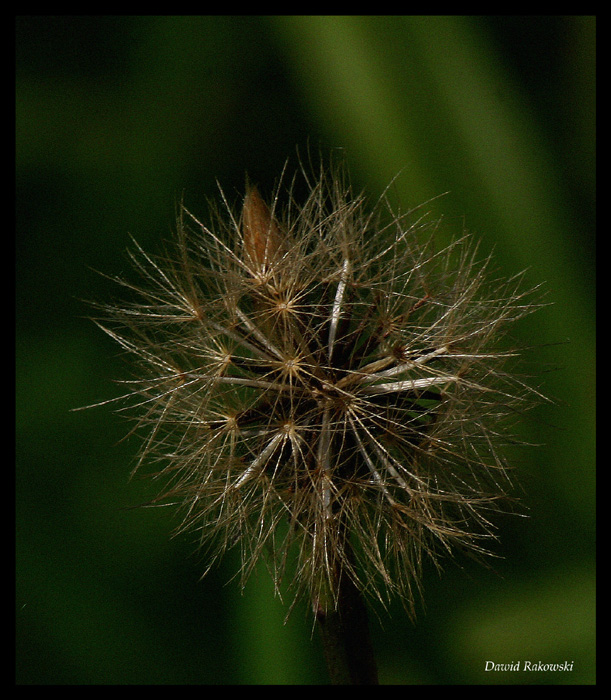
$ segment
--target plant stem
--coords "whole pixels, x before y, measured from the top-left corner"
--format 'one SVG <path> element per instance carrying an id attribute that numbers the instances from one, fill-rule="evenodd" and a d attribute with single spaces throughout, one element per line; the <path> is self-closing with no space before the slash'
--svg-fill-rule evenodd
<path id="1" fill-rule="evenodd" d="M 339 573 L 337 608 L 325 611 L 318 605 L 315 611 L 323 645 L 326 661 L 332 685 L 378 685 L 377 668 L 369 631 L 367 611 L 362 595 L 350 577 Z"/>

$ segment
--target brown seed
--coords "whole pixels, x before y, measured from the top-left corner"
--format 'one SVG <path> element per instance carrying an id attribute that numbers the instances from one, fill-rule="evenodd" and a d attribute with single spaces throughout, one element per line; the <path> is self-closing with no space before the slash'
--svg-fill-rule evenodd
<path id="1" fill-rule="evenodd" d="M 277 258 L 282 246 L 282 237 L 278 226 L 274 220 L 268 207 L 261 197 L 255 186 L 248 191 L 244 200 L 242 216 L 242 231 L 244 252 L 247 260 L 258 271 L 267 269 L 270 263 Z"/>

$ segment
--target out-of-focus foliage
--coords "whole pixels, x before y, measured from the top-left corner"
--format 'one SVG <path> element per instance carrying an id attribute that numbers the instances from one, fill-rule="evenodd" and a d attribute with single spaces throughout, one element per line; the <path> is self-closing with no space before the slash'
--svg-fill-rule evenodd
<path id="1" fill-rule="evenodd" d="M 467 226 L 481 236 L 483 253 L 493 248 L 505 274 L 529 268 L 529 282 L 545 282 L 551 305 L 522 325 L 521 342 L 536 346 L 532 356 L 547 393 L 559 400 L 524 419 L 522 436 L 543 446 L 517 453 L 517 477 L 529 518 L 508 517 L 500 522 L 499 560 L 490 572 L 468 561 L 449 562 L 442 577 L 428 570 L 425 580 L 425 607 L 413 627 L 399 606 L 372 622 L 382 683 L 594 683 L 594 417 L 595 395 L 594 314 L 594 203 L 595 19 L 590 17 L 193 17 L 17 17 L 17 235 L 17 467 L 17 682 L 23 684 L 148 684 L 311 683 L 327 681 L 319 647 L 304 607 L 288 620 L 263 568 L 241 595 L 236 583 L 225 584 L 238 567 L 233 557 L 200 582 L 205 560 L 188 537 L 168 539 L 175 522 L 169 509 L 129 510 L 154 492 L 155 484 L 128 480 L 137 446 L 124 436 L 127 425 L 107 407 L 78 413 L 69 409 L 119 395 L 111 380 L 130 376 L 111 342 L 84 318 L 90 311 L 81 299 L 109 300 L 118 290 L 93 268 L 111 276 L 128 271 L 124 252 L 131 233 L 145 248 L 158 248 L 171 231 L 178 200 L 205 218 L 207 198 L 216 197 L 216 180 L 234 200 L 242 193 L 246 175 L 269 193 L 288 156 L 342 148 L 356 184 L 377 197 L 392 178 L 391 198 L 404 209 L 430 199 L 432 216 L 445 216 L 440 238 Z M 525 660 L 574 664 L 571 673 L 485 673 L 488 660 L 501 664 Z"/>

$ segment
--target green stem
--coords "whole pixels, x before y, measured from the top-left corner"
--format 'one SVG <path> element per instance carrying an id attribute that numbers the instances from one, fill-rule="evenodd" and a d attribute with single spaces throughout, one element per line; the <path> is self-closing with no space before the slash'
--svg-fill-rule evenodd
<path id="1" fill-rule="evenodd" d="M 319 605 L 315 611 L 331 682 L 334 685 L 378 685 L 377 669 L 369 631 L 367 610 L 360 592 L 349 576 L 340 573 L 337 608 L 325 611 Z"/>

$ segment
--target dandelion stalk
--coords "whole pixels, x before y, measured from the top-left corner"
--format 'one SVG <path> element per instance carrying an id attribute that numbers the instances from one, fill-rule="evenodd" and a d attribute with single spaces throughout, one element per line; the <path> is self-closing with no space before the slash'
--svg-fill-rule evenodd
<path id="1" fill-rule="evenodd" d="M 506 281 L 493 277 L 490 260 L 477 261 L 477 247 L 466 234 L 443 250 L 435 250 L 424 216 L 393 214 L 382 201 L 368 210 L 364 198 L 355 196 L 338 169 L 315 176 L 304 173 L 310 189 L 304 202 L 297 204 L 290 184 L 283 201 L 280 185 L 270 208 L 255 187 L 249 187 L 238 214 L 221 196 L 227 211 L 216 215 L 212 226 L 204 225 L 184 208 L 178 223 L 177 246 L 166 256 L 156 260 L 139 249 L 133 260 L 146 281 L 138 287 L 125 283 L 135 298 L 106 311 L 102 326 L 141 366 L 127 396 L 145 435 L 139 468 L 156 462 L 168 485 L 156 503 L 178 503 L 184 512 L 181 530 L 192 528 L 210 548 L 211 565 L 228 547 L 241 547 L 243 584 L 260 558 L 265 558 L 277 588 L 288 586 L 295 600 L 308 598 L 318 623 L 333 683 L 372 684 L 378 681 L 368 630 L 365 597 L 385 603 L 398 594 L 411 616 L 420 590 L 422 559 L 463 548 L 479 555 L 495 533 L 491 517 L 506 494 L 508 468 L 501 448 L 513 418 L 518 417 L 534 395 L 509 367 L 518 353 L 499 344 L 508 326 L 537 307 L 519 276 Z"/>
<path id="2" fill-rule="evenodd" d="M 335 685 L 378 685 L 377 666 L 370 635 L 367 608 L 361 592 L 352 579 L 344 574 L 342 567 L 338 566 L 336 584 L 337 598 L 335 606 L 325 606 L 314 600 L 314 614 L 319 630 L 331 683 Z M 343 558 L 350 558 L 350 548 L 344 543 Z"/>

